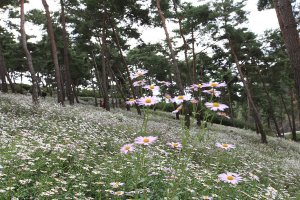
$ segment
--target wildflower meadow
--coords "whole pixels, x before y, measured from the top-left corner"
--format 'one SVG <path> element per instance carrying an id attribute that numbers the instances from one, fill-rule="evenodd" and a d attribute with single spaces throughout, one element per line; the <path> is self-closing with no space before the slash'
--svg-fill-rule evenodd
<path id="1" fill-rule="evenodd" d="M 0 199 L 296 199 L 300 197 L 299 189 L 300 145 L 290 141 L 271 137 L 268 145 L 259 144 L 259 137 L 250 130 L 245 130 L 214 124 L 209 124 L 205 127 L 200 128 L 194 125 L 188 130 L 184 128 L 183 121 L 173 120 L 173 114 L 160 111 L 153 111 L 152 106 L 162 97 L 146 96 L 135 101 L 144 108 L 144 117 L 140 117 L 136 113 L 118 109 L 108 112 L 100 108 L 96 108 L 90 105 L 79 105 L 62 107 L 52 99 L 44 100 L 38 108 L 33 108 L 30 97 L 22 95 L 1 94 L 0 101 L 1 126 L 0 155 Z M 217 102 L 204 104 L 208 110 L 224 110 L 227 106 Z M 178 96 L 173 98 L 179 105 L 186 96 Z M 131 100 L 128 104 L 136 103 Z"/>

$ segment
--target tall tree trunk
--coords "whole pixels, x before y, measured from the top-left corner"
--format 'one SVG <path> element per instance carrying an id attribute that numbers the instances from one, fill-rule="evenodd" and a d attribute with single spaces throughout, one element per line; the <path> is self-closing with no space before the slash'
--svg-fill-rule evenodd
<path id="1" fill-rule="evenodd" d="M 189 74 L 190 80 L 191 83 L 195 83 L 195 81 L 193 77 L 195 77 L 192 74 L 191 70 L 189 66 L 188 55 L 188 50 L 189 46 L 188 45 L 184 34 L 184 30 L 182 28 L 182 21 L 181 16 L 178 16 L 178 20 L 179 30 L 180 35 L 183 41 L 184 53 L 185 60 L 186 66 L 187 69 Z M 177 3 L 174 1 L 173 0 L 174 10 L 176 14 L 177 16 L 178 14 L 177 7 Z"/>
<path id="2" fill-rule="evenodd" d="M 60 71 L 61 82 L 62 94 L 62 98 L 64 102 L 65 100 L 65 96 L 66 96 L 64 84 L 65 82 L 65 75 L 64 68 L 61 64 L 59 67 Z"/>
<path id="3" fill-rule="evenodd" d="M 288 0 L 273 0 L 274 5 L 278 20 L 279 24 L 283 37 L 284 42 L 289 56 L 289 59 L 293 68 L 294 79 L 295 83 L 296 95 L 298 103 L 298 109 L 300 109 L 300 54 L 299 35 L 297 29 L 297 25 L 293 12 L 291 4 L 292 3 Z"/>
<path id="4" fill-rule="evenodd" d="M 233 102 L 231 96 L 231 85 L 227 84 L 228 98 L 229 104 L 230 116 L 233 124 L 234 126 L 234 120 L 233 120 L 235 116 L 234 115 L 233 106 Z"/>
<path id="5" fill-rule="evenodd" d="M 61 8 L 61 21 L 63 34 L 64 52 L 64 71 L 65 79 L 66 91 L 67 95 L 70 105 L 73 105 L 74 103 L 74 94 L 71 81 L 70 67 L 69 60 L 69 53 L 68 48 L 69 44 L 68 39 L 68 35 L 66 29 L 66 24 L 65 9 L 65 5 L 64 0 L 60 0 Z"/>
<path id="6" fill-rule="evenodd" d="M 13 83 L 9 74 L 5 66 L 4 70 L 5 68 L 5 74 L 8 81 L 10 85 L 12 92 L 12 93 L 16 93 L 15 84 L 16 83 Z"/>
<path id="7" fill-rule="evenodd" d="M 270 130 L 271 129 L 271 125 L 270 118 L 268 115 L 267 120 L 267 126 Z"/>
<path id="8" fill-rule="evenodd" d="M 119 93 L 124 101 L 125 103 L 126 101 L 126 96 L 125 96 L 123 91 L 122 88 L 122 87 L 119 83 L 119 81 L 118 81 L 116 76 L 110 65 L 109 64 L 109 69 L 112 79 L 116 84 L 116 87 Z"/>
<path id="9" fill-rule="evenodd" d="M 61 77 L 60 67 L 58 62 L 57 49 L 56 45 L 54 32 L 53 28 L 52 21 L 50 14 L 49 7 L 46 0 L 42 0 L 42 3 L 45 9 L 47 20 L 47 27 L 48 35 L 50 39 L 52 56 L 53 61 L 55 68 L 55 74 L 57 85 L 57 93 L 58 103 L 61 103 L 59 104 L 64 105 L 63 96 L 62 84 Z"/>
<path id="10" fill-rule="evenodd" d="M 37 105 L 39 104 L 38 95 L 38 87 L 34 69 L 31 55 L 27 47 L 27 43 L 26 34 L 24 26 L 25 22 L 24 7 L 24 0 L 21 0 L 21 22 L 20 27 L 21 37 L 22 47 L 26 56 L 28 65 L 29 71 L 31 75 L 32 83 L 32 100 L 35 105 Z"/>
<path id="11" fill-rule="evenodd" d="M 256 106 L 253 100 L 249 86 L 246 80 L 244 75 L 240 64 L 236 53 L 235 47 L 232 40 L 230 39 L 228 39 L 230 48 L 232 54 L 237 68 L 242 82 L 244 86 L 244 88 L 246 92 L 247 97 L 249 101 L 250 106 L 251 106 L 254 119 L 257 126 L 261 135 L 261 142 L 263 143 L 267 143 L 267 137 L 265 132 L 264 131 L 262 123 Z"/>
<path id="12" fill-rule="evenodd" d="M 169 34 L 166 24 L 166 20 L 160 6 L 160 0 L 156 0 L 156 4 L 159 16 L 165 33 L 167 42 L 171 56 L 173 64 L 173 69 L 175 77 L 175 80 L 177 87 L 182 95 L 184 94 L 184 90 L 180 75 L 180 73 L 177 61 L 175 56 L 175 52 L 174 52 L 171 40 Z"/>
<path id="13" fill-rule="evenodd" d="M 41 80 L 39 76 L 39 73 L 38 72 L 36 76 L 37 80 L 38 85 L 37 83 L 38 96 L 41 96 L 41 91 L 40 84 Z"/>
<path id="14" fill-rule="evenodd" d="M 289 126 L 292 133 L 293 131 L 293 127 L 290 115 L 288 111 L 287 106 L 284 100 L 284 98 L 282 94 L 283 93 L 278 94 L 280 95 L 280 98 L 286 114 L 288 118 Z"/>
<path id="15" fill-rule="evenodd" d="M 95 107 L 99 106 L 98 105 L 98 103 L 96 91 L 93 79 L 91 82 L 92 82 L 92 87 L 94 98 L 95 103 Z"/>
<path id="16" fill-rule="evenodd" d="M 101 64 L 102 66 L 101 70 L 102 74 L 102 82 L 103 94 L 105 109 L 108 111 L 110 111 L 110 105 L 108 93 L 108 75 L 106 71 L 107 67 L 107 63 L 106 61 L 107 57 L 106 38 L 106 28 L 102 28 L 101 41 L 101 52 L 102 60 L 101 58 L 102 64 Z M 106 23 L 104 18 L 104 26 L 102 27 L 106 27 Z"/>
<path id="17" fill-rule="evenodd" d="M 183 96 L 184 94 L 184 88 L 181 80 L 180 73 L 178 65 L 173 48 L 171 40 L 169 34 L 166 24 L 166 20 L 160 6 L 160 0 L 156 0 L 156 5 L 161 22 L 165 33 L 167 43 L 170 51 L 173 64 L 173 69 L 175 77 L 176 86 L 178 87 L 179 91 Z M 190 113 L 189 108 L 186 102 L 183 102 L 183 105 L 185 117 L 185 125 L 188 129 L 190 126 Z"/>
<path id="18" fill-rule="evenodd" d="M 192 29 L 192 46 L 193 62 L 193 82 L 196 83 L 197 76 L 196 67 L 196 60 L 195 47 L 195 43 L 194 30 L 194 26 Z M 202 77 L 201 78 L 202 80 Z"/>
<path id="19" fill-rule="evenodd" d="M 76 103 L 80 103 L 78 96 L 78 90 L 76 89 L 76 85 L 75 84 L 71 85 L 73 86 L 74 95 L 76 102 Z M 76 80 L 76 82 L 77 82 L 77 81 Z"/>
<path id="20" fill-rule="evenodd" d="M 297 137 L 296 128 L 295 120 L 294 105 L 294 93 L 292 89 L 291 92 L 291 108 L 292 112 L 291 110 L 292 122 L 292 140 L 297 141 Z"/>
<path id="21" fill-rule="evenodd" d="M 3 72 L 5 75 L 10 85 L 10 86 L 12 93 L 15 93 L 15 88 L 14 84 L 11 79 L 7 70 L 6 64 L 2 49 L 2 45 L 0 43 L 0 73 L 3 73 L 1 72 L 3 69 Z M 6 84 L 6 88 L 7 90 L 7 86 Z M 5 76 L 4 79 L 5 81 Z"/>
<path id="22" fill-rule="evenodd" d="M 95 76 L 97 81 L 98 88 L 100 96 L 101 97 L 103 98 L 103 89 L 101 83 L 102 82 L 101 79 L 100 74 L 98 68 L 98 67 L 95 56 L 93 51 L 92 50 L 93 63 L 95 72 Z"/>
<path id="23" fill-rule="evenodd" d="M 273 122 L 275 126 L 276 132 L 278 137 L 282 137 L 281 132 L 280 132 L 278 124 L 275 116 L 275 112 L 273 106 L 272 100 L 268 90 L 267 90 L 264 79 L 263 78 L 260 71 L 259 72 L 259 68 L 257 71 L 259 75 L 260 79 L 261 83 L 262 81 L 263 88 L 266 94 L 268 103 L 269 105 L 269 115 Z"/>
<path id="24" fill-rule="evenodd" d="M 113 22 L 111 23 L 114 36 L 114 40 L 117 47 L 122 61 L 125 68 L 126 73 L 130 87 L 133 98 L 137 99 L 137 95 L 136 93 L 131 79 L 130 76 L 129 68 L 126 61 L 124 56 L 123 53 L 119 40 L 119 35 Z M 135 106 L 139 115 L 141 115 L 141 111 L 139 106 L 136 103 Z M 127 109 L 129 108 L 131 107 L 127 107 Z"/>
<path id="25" fill-rule="evenodd" d="M 6 81 L 6 72 L 5 67 L 6 69 L 4 58 L 2 51 L 2 46 L 0 43 L 0 73 L 1 85 L 1 89 L 3 93 L 7 93 L 8 91 L 8 87 Z"/>

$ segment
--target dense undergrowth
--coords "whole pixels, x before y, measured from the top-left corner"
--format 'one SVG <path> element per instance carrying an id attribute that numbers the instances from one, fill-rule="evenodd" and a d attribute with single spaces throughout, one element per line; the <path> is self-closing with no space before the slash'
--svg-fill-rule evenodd
<path id="1" fill-rule="evenodd" d="M 135 199 L 300 199 L 300 145 L 291 141 L 269 137 L 269 145 L 260 144 L 260 138 L 252 131 L 222 126 L 214 124 L 205 129 L 200 130 L 195 126 L 189 131 L 183 130 L 180 122 L 160 114 L 151 113 L 146 130 L 142 131 L 143 125 L 143 118 L 134 113 L 118 109 L 106 113 L 103 109 L 85 105 L 81 105 L 61 107 L 52 100 L 44 100 L 38 108 L 32 107 L 30 97 L 19 95 L 8 95 L 0 94 L 0 199 Z M 126 154 L 121 153 L 120 149 L 124 144 L 133 143 L 138 136 L 154 136 L 158 139 L 150 145 L 136 145 L 135 150 Z M 226 172 L 238 173 L 243 179 L 235 185 L 221 181 L 217 176 Z M 217 142 L 222 143 L 234 144 L 235 148 L 228 150 L 216 147 Z M 170 148 L 169 142 L 179 142 L 183 145 L 181 149 Z"/>

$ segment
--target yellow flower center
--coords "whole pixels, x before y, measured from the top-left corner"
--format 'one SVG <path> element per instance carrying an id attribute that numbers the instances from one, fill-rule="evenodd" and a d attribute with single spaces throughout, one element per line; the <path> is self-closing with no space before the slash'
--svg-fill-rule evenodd
<path id="1" fill-rule="evenodd" d="M 211 83 L 212 88 L 213 87 L 215 87 L 219 84 L 217 83 L 213 82 L 215 83 Z"/>
<path id="2" fill-rule="evenodd" d="M 228 148 L 228 144 L 222 144 L 222 146 L 226 148 L 227 146 Z"/>
<path id="3" fill-rule="evenodd" d="M 144 143 L 148 143 L 149 141 L 149 139 L 148 138 L 144 138 L 143 141 Z"/>
<path id="4" fill-rule="evenodd" d="M 219 103 L 215 102 L 214 104 L 213 102 L 213 107 L 219 107 L 221 105 Z"/>
<path id="5" fill-rule="evenodd" d="M 183 100 L 184 98 L 184 96 L 178 96 L 178 100 Z"/>
<path id="6" fill-rule="evenodd" d="M 129 151 L 127 150 L 130 150 L 130 146 L 127 146 L 126 145 L 125 150 Z"/>
<path id="7" fill-rule="evenodd" d="M 164 96 L 168 99 L 170 99 L 172 97 L 169 95 Z"/>
<path id="8" fill-rule="evenodd" d="M 173 143 L 173 148 L 177 148 L 178 146 L 178 144 L 177 143 Z"/>
<path id="9" fill-rule="evenodd" d="M 227 175 L 227 180 L 231 180 L 230 181 L 234 180 L 234 177 L 230 175 L 228 177 Z"/>
<path id="10" fill-rule="evenodd" d="M 135 99 L 131 98 L 133 99 L 129 99 L 129 101 L 135 101 Z"/>
<path id="11" fill-rule="evenodd" d="M 151 85 L 149 88 L 152 90 L 155 89 L 155 86 Z"/>
<path id="12" fill-rule="evenodd" d="M 149 98 L 144 101 L 147 103 L 151 103 L 152 102 L 151 99 L 149 99 Z"/>
<path id="13" fill-rule="evenodd" d="M 202 88 L 202 84 L 198 84 L 198 87 L 201 88 Z"/>

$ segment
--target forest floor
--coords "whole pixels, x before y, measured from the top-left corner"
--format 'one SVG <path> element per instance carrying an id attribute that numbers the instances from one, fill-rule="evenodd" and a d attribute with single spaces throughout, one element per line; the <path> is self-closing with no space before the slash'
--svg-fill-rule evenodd
<path id="1" fill-rule="evenodd" d="M 174 119 L 166 114 L 151 113 L 146 125 L 143 118 L 135 113 L 117 109 L 108 112 L 102 109 L 87 105 L 79 105 L 62 107 L 54 103 L 54 99 L 41 100 L 41 104 L 38 108 L 31 106 L 31 96 L 4 94 L 0 93 L 0 199 L 156 199 L 256 199 L 300 199 L 300 144 L 287 140 L 269 137 L 267 145 L 260 143 L 260 137 L 252 131 L 214 124 L 204 129 L 197 128 L 194 124 L 190 130 L 183 129 L 182 122 Z M 122 145 L 134 143 L 139 136 L 153 136 L 148 145 L 134 144 L 127 154 L 121 152 Z M 226 149 L 216 146 L 217 143 L 228 144 L 221 147 L 235 145 L 230 149 Z M 172 142 L 180 144 L 171 146 Z"/>

